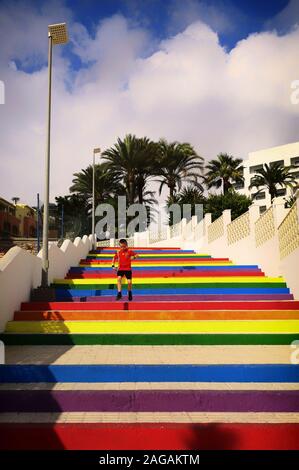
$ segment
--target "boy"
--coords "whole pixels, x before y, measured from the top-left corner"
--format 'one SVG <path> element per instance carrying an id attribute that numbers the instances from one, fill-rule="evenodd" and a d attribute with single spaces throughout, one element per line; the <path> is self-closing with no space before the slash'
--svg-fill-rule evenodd
<path id="1" fill-rule="evenodd" d="M 121 238 L 119 242 L 120 246 L 120 250 L 114 255 L 112 263 L 112 267 L 115 271 L 116 269 L 114 262 L 118 261 L 117 278 L 117 284 L 118 292 L 115 300 L 120 300 L 122 297 L 122 293 L 121 291 L 122 287 L 121 282 L 122 284 L 122 277 L 125 276 L 127 280 L 128 284 L 128 300 L 131 301 L 132 299 L 132 279 L 131 260 L 137 258 L 138 256 L 134 251 L 128 248 L 127 240 Z"/>

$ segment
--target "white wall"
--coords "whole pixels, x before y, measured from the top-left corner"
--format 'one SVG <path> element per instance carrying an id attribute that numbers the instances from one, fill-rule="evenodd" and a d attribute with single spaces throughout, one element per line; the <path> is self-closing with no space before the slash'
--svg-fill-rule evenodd
<path id="1" fill-rule="evenodd" d="M 285 166 L 291 166 L 291 159 L 299 156 L 299 142 L 292 143 L 251 152 L 248 155 L 248 159 L 243 161 L 244 169 L 244 189 L 237 190 L 240 193 L 249 196 L 258 191 L 257 188 L 248 189 L 250 184 L 250 180 L 254 175 L 254 173 L 250 173 L 250 167 L 265 164 L 270 164 L 271 162 L 283 160 Z M 260 187 L 266 194 L 264 199 L 254 200 L 256 205 L 269 207 L 271 204 L 271 199 L 267 189 Z M 291 189 L 287 187 L 286 196 L 279 197 L 280 202 L 284 202 L 284 198 L 291 196 Z M 299 171 L 299 167 L 298 167 L 291 171 L 296 173 Z M 296 182 L 299 183 L 299 177 Z"/>
<path id="2" fill-rule="evenodd" d="M 295 298 L 299 300 L 299 247 L 295 247 L 289 255 L 283 258 L 281 254 L 279 244 L 278 229 L 281 223 L 285 221 L 289 210 L 284 208 L 280 198 L 275 198 L 271 210 L 273 215 L 274 229 L 270 231 L 265 221 L 265 213 L 261 217 L 258 204 L 251 205 L 248 212 L 249 224 L 249 234 L 241 235 L 239 239 L 230 245 L 228 239 L 228 227 L 231 222 L 231 215 L 230 210 L 225 210 L 222 215 L 224 233 L 211 242 L 208 237 L 209 229 L 212 223 L 210 214 L 206 214 L 203 220 L 197 224 L 192 223 L 186 224 L 186 220 L 181 220 L 180 235 L 172 238 L 168 229 L 167 238 L 153 243 L 149 243 L 149 233 L 138 234 L 134 239 L 135 246 L 170 247 L 180 247 L 184 249 L 194 249 L 197 253 L 209 254 L 215 257 L 226 257 L 238 264 L 258 265 L 267 276 L 274 277 L 283 276 Z M 292 232 L 291 240 L 296 239 L 299 246 L 299 192 L 297 192 L 296 219 L 289 228 Z M 265 237 L 262 244 L 257 243 L 257 233 L 256 226 L 257 222 Z M 237 219 L 233 223 L 239 223 Z M 142 244 L 138 243 L 142 238 Z"/>
<path id="3" fill-rule="evenodd" d="M 36 256 L 16 246 L 8 251 L 0 261 L 0 331 L 3 331 L 7 322 L 13 319 L 14 311 L 19 309 L 21 302 L 29 301 L 30 297 L 31 289 L 38 287 L 41 283 L 42 263 L 41 259 L 42 255 L 42 249 Z M 54 277 L 59 278 L 64 277 L 71 266 L 77 265 L 80 259 L 86 257 L 92 246 L 91 237 L 86 235 L 81 238 L 77 237 L 73 243 L 69 240 L 65 240 L 59 249 L 54 243 L 49 246 L 49 283 L 53 281 Z"/>

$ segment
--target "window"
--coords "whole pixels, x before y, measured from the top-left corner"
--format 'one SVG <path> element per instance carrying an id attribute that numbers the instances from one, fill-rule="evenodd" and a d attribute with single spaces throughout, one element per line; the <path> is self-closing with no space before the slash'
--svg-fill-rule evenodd
<path id="1" fill-rule="evenodd" d="M 299 156 L 293 158 L 292 157 L 290 161 L 292 166 L 296 166 L 299 167 Z"/>
<path id="2" fill-rule="evenodd" d="M 266 195 L 264 191 L 263 192 L 257 193 L 252 194 L 252 199 L 259 200 L 265 199 Z"/>
<path id="3" fill-rule="evenodd" d="M 236 183 L 233 185 L 236 190 L 239 190 L 244 188 L 245 187 L 245 183 L 243 182 L 239 182 L 237 183 Z"/>
<path id="4" fill-rule="evenodd" d="M 250 180 L 250 184 L 254 181 L 255 177 L 251 177 Z"/>
<path id="5" fill-rule="evenodd" d="M 270 166 L 272 166 L 276 164 L 278 164 L 282 166 L 284 166 L 284 160 L 277 160 L 279 161 L 270 162 Z"/>
<path id="6" fill-rule="evenodd" d="M 263 214 L 267 209 L 267 207 L 265 206 L 260 206 L 259 208 L 260 214 Z"/>
<path id="7" fill-rule="evenodd" d="M 277 192 L 277 197 L 284 196 L 286 195 L 286 188 L 280 188 L 282 189 L 278 189 Z"/>
<path id="8" fill-rule="evenodd" d="M 263 168 L 263 165 L 261 164 L 259 165 L 249 167 L 250 172 L 251 174 L 257 172 L 255 171 L 259 170 Z"/>

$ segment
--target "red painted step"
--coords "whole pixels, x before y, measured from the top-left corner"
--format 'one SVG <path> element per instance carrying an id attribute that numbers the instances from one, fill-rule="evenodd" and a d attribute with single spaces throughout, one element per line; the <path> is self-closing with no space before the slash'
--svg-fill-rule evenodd
<path id="1" fill-rule="evenodd" d="M 139 423 L 129 424 L 107 423 L 92 424 L 86 423 L 73 423 L 69 424 L 0 424 L 0 431 L 1 436 L 0 445 L 0 450 L 131 450 L 223 450 L 299 450 L 299 424 L 277 424 L 195 423 L 190 424 L 172 423 Z"/>
<path id="2" fill-rule="evenodd" d="M 180 257 L 175 259 L 164 258 L 146 259 L 139 258 L 133 261 L 134 263 L 141 264 L 153 264 L 159 262 L 166 262 L 170 265 L 175 263 L 188 262 L 195 262 L 200 264 L 201 262 L 211 264 L 215 262 L 226 262 L 231 261 L 227 258 L 184 258 Z M 78 262 L 81 264 L 85 264 L 87 265 L 92 263 L 95 264 L 107 264 L 107 263 L 111 264 L 113 256 L 111 258 L 99 259 L 101 260 L 95 259 L 90 260 L 88 259 L 82 259 Z"/>
<path id="3" fill-rule="evenodd" d="M 112 301 L 90 302 L 73 302 L 69 301 L 63 302 L 25 302 L 21 303 L 20 311 L 33 311 L 56 310 L 144 310 L 221 310 L 299 310 L 299 301 L 223 301 L 219 302 L 215 301 L 173 301 L 175 302 L 167 301 L 145 302 L 131 301 Z"/>
<path id="4" fill-rule="evenodd" d="M 140 246 L 136 247 L 137 250 L 150 250 L 148 251 L 157 250 L 162 250 L 160 251 L 167 250 L 175 250 L 179 251 L 182 249 L 178 247 L 138 247 Z M 114 246 L 110 247 L 105 247 L 97 248 L 97 251 L 101 252 L 102 251 L 111 250 L 115 250 L 121 248 L 118 246 Z M 132 247 L 133 251 L 135 248 L 133 247 Z"/>
<path id="5" fill-rule="evenodd" d="M 145 272 L 135 271 L 134 274 L 134 278 L 161 278 L 184 277 L 188 278 L 191 277 L 212 277 L 216 276 L 221 277 L 250 277 L 254 276 L 255 277 L 259 276 L 263 277 L 266 275 L 262 272 L 258 271 L 228 271 L 213 271 L 211 274 L 211 271 L 184 272 L 162 271 L 151 271 L 149 270 Z M 111 272 L 105 272 L 107 273 L 99 272 L 96 273 L 92 272 L 76 273 L 77 272 L 69 273 L 64 277 L 67 279 L 82 279 L 115 278 L 116 274 L 111 269 Z"/>

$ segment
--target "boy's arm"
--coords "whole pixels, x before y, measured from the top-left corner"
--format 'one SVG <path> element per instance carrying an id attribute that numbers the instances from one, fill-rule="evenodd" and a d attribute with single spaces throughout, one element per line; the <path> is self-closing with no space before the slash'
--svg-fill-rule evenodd
<path id="1" fill-rule="evenodd" d="M 131 258 L 134 259 L 138 258 L 139 255 L 133 251 L 131 251 Z"/>
<path id="2" fill-rule="evenodd" d="M 118 253 L 116 252 L 113 258 L 112 263 L 112 268 L 115 268 L 115 262 L 119 261 L 118 260 Z"/>

